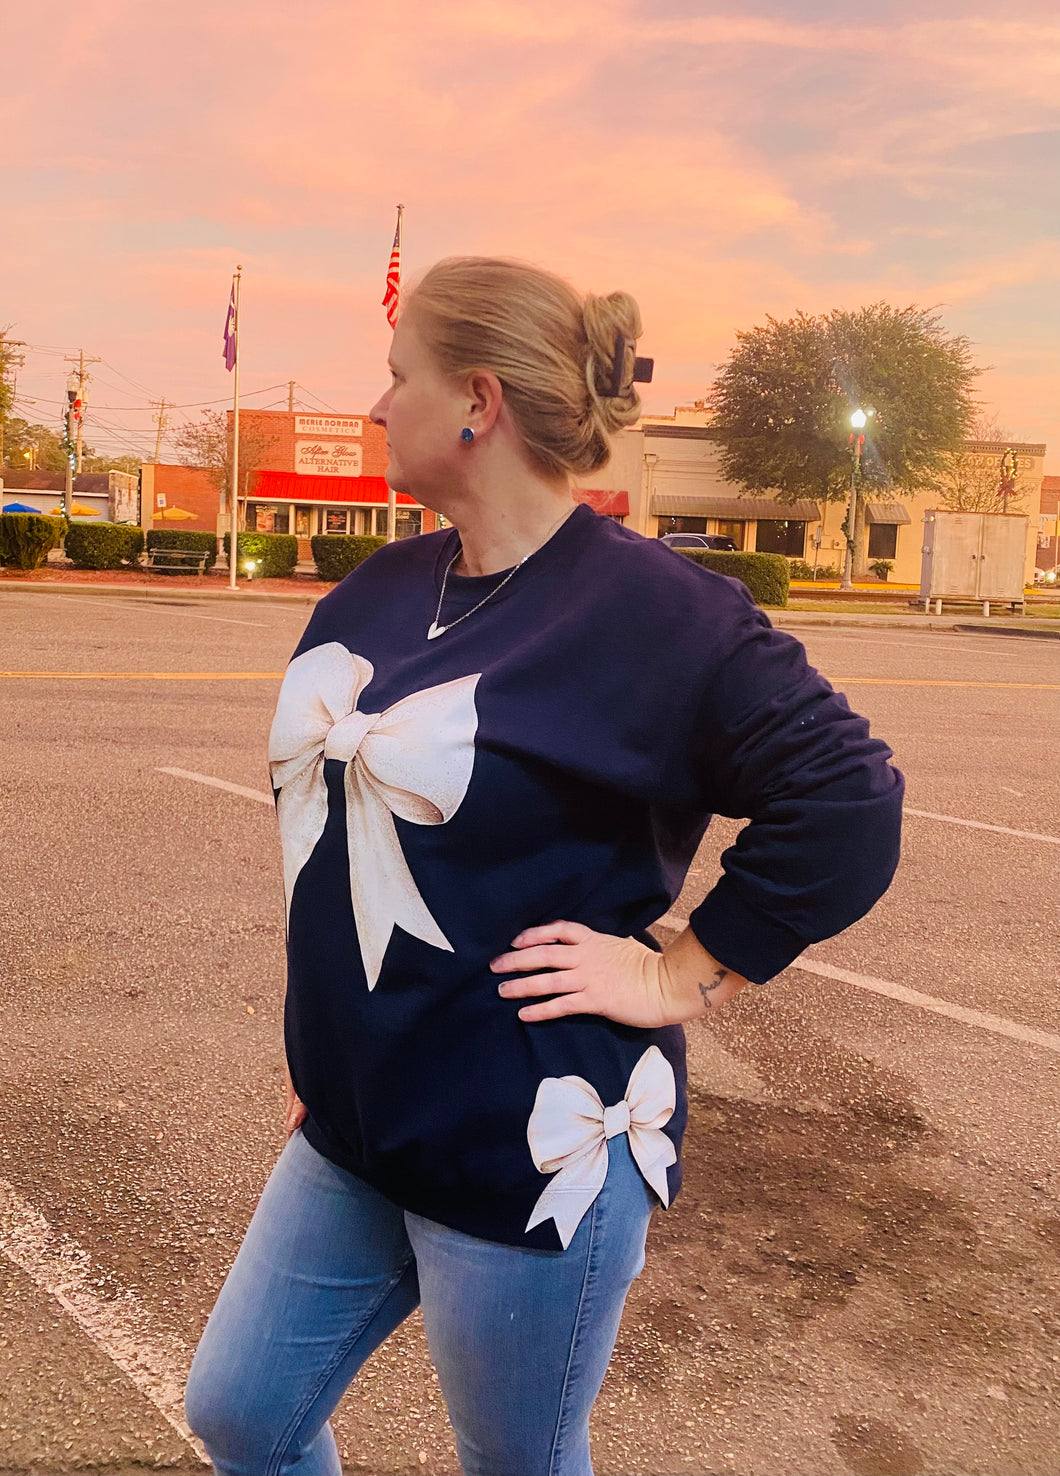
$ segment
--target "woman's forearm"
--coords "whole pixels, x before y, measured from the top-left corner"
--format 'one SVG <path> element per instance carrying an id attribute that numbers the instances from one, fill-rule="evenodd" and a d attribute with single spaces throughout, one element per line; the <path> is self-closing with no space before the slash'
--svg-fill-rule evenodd
<path id="1" fill-rule="evenodd" d="M 721 1007 L 750 983 L 746 978 L 728 969 L 701 944 L 691 928 L 687 928 L 664 951 L 660 960 L 660 982 L 666 1003 L 666 1014 L 675 1024 L 694 1018 Z"/>

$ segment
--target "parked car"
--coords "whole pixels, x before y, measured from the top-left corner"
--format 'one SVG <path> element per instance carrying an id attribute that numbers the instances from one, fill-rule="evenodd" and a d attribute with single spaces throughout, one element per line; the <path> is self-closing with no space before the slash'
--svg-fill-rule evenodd
<path id="1" fill-rule="evenodd" d="M 726 535 L 702 535 L 677 533 L 664 535 L 660 541 L 668 546 L 675 548 L 702 548 L 725 551 L 738 551 L 737 545 L 732 538 Z"/>

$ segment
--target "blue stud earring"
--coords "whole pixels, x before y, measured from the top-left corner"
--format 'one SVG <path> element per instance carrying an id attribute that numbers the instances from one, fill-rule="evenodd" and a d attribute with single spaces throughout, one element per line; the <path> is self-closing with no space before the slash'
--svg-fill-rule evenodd
<path id="1" fill-rule="evenodd" d="M 464 427 L 461 432 L 461 440 L 469 444 L 474 440 L 475 434 L 474 430 L 470 427 Z"/>

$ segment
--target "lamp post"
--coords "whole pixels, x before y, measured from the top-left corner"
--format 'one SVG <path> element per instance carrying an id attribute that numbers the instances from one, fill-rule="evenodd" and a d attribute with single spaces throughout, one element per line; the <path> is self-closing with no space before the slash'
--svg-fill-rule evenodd
<path id="1" fill-rule="evenodd" d="M 849 438 L 851 453 L 850 489 L 846 524 L 847 528 L 846 543 L 840 586 L 841 590 L 851 591 L 853 587 L 852 579 L 855 549 L 856 525 L 858 506 L 858 487 L 862 450 L 865 440 L 864 429 L 868 420 L 875 412 L 871 409 L 867 411 L 857 406 L 850 416 L 851 432 Z"/>

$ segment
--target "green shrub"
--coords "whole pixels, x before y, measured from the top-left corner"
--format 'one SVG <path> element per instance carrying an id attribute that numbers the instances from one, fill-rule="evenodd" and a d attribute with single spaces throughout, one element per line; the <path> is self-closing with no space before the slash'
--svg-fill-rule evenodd
<path id="1" fill-rule="evenodd" d="M 869 566 L 870 571 L 875 574 L 878 579 L 885 582 L 888 578 L 889 574 L 893 568 L 893 562 L 883 559 L 872 562 Z"/>
<path id="2" fill-rule="evenodd" d="M 839 578 L 839 571 L 834 565 L 819 565 L 815 568 L 806 561 L 799 559 L 789 559 L 790 579 L 803 581 L 822 580 L 833 580 Z"/>
<path id="3" fill-rule="evenodd" d="M 237 548 L 238 566 L 239 572 L 251 572 L 253 578 L 286 577 L 292 575 L 298 560 L 298 539 L 294 535 L 248 531 L 239 533 Z M 225 533 L 223 542 L 224 552 L 228 555 L 230 544 L 230 533 Z M 253 560 L 255 564 L 253 571 L 244 571 L 246 560 Z"/>
<path id="4" fill-rule="evenodd" d="M 339 581 L 378 549 L 385 545 L 386 538 L 375 536 L 335 535 L 323 534 L 311 538 L 312 553 L 320 578 L 325 581 Z"/>
<path id="5" fill-rule="evenodd" d="M 757 604 L 782 608 L 787 606 L 790 575 L 788 559 L 778 554 L 742 552 L 728 552 L 706 549 L 680 548 L 676 551 L 690 558 L 695 562 L 716 572 L 738 579 L 745 584 Z"/>
<path id="6" fill-rule="evenodd" d="M 148 531 L 146 535 L 146 547 L 148 551 L 156 549 L 173 549 L 190 550 L 207 554 L 205 568 L 208 572 L 217 560 L 217 542 L 215 534 L 207 531 L 181 530 L 166 528 L 156 528 Z M 188 568 L 173 567 L 169 568 L 159 567 L 158 572 L 179 574 L 188 572 Z M 197 572 L 193 567 L 191 572 Z"/>
<path id="7" fill-rule="evenodd" d="M 64 542 L 65 555 L 77 568 L 92 569 L 115 569 L 136 563 L 144 547 L 144 534 L 141 528 L 129 524 L 97 523 L 75 523 L 68 527 Z"/>
<path id="8" fill-rule="evenodd" d="M 38 568 L 46 562 L 49 552 L 58 546 L 62 536 L 63 524 L 62 519 L 38 514 L 0 513 L 0 561 L 3 565 L 27 571 Z"/>

